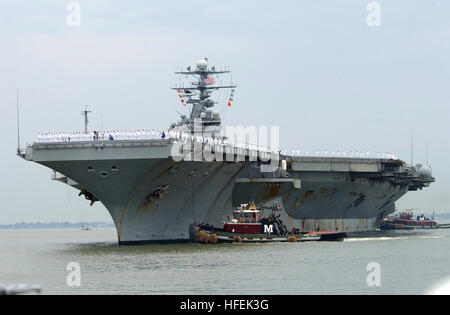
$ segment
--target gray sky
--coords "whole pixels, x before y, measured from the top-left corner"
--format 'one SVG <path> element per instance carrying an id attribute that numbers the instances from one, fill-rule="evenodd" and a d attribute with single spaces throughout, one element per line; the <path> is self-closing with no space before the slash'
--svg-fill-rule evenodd
<path id="1" fill-rule="evenodd" d="M 38 132 L 76 130 L 83 128 L 80 112 L 87 103 L 93 111 L 92 127 L 100 127 L 102 113 L 104 127 L 111 129 L 165 128 L 177 118 L 175 110 L 183 111 L 175 93 L 169 89 L 179 79 L 172 73 L 181 65 L 186 66 L 207 55 L 212 64 L 232 66 L 234 80 L 239 86 L 232 109 L 225 107 L 226 95 L 219 95 L 223 105 L 217 106 L 225 125 L 280 125 L 282 147 L 290 149 L 307 149 L 362 150 L 394 152 L 403 159 L 410 161 L 410 133 L 415 132 L 415 162 L 424 162 L 426 143 L 436 183 L 426 190 L 407 194 L 397 205 L 401 208 L 419 208 L 425 211 L 448 212 L 450 185 L 449 148 L 450 58 L 450 2 L 445 0 L 381 0 L 381 27 L 369 27 L 366 22 L 368 1 L 349 0 L 271 1 L 81 1 L 81 27 L 69 27 L 66 23 L 68 1 L 10 1 L 0 0 L 0 92 L 3 175 L 0 192 L 1 198 L 0 225 L 22 221 L 75 221 L 110 220 L 107 211 L 100 205 L 89 207 L 86 201 L 64 185 L 51 181 L 49 169 L 16 158 L 16 129 L 15 100 L 17 87 L 21 94 L 22 145 L 35 139 Z"/>

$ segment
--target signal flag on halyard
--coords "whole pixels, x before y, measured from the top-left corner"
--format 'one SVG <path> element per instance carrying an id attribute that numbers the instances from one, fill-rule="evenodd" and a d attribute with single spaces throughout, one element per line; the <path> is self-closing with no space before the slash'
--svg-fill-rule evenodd
<path id="1" fill-rule="evenodd" d="M 208 85 L 216 83 L 215 82 L 215 81 L 214 77 L 210 76 L 207 77 L 207 78 L 203 80 L 204 83 Z"/>
<path id="2" fill-rule="evenodd" d="M 178 95 L 183 106 L 186 106 L 186 95 L 184 90 L 178 90 L 177 93 L 178 91 Z"/>
<path id="3" fill-rule="evenodd" d="M 233 99 L 234 97 L 235 89 L 233 89 L 232 88 L 230 97 L 227 104 L 230 108 L 232 105 Z"/>

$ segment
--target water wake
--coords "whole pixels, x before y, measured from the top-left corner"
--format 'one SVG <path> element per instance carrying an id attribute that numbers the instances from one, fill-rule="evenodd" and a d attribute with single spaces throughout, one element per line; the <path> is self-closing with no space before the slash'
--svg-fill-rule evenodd
<path id="1" fill-rule="evenodd" d="M 346 242 L 358 242 L 377 241 L 381 241 L 402 240 L 423 239 L 442 239 L 446 237 L 446 235 L 414 235 L 416 236 L 409 235 L 411 236 L 406 236 L 380 237 L 376 237 L 356 238 L 348 238 L 343 241 Z"/>

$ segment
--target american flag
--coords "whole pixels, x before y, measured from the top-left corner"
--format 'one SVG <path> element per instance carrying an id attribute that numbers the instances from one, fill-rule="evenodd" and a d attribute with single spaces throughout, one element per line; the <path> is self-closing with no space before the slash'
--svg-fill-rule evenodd
<path id="1" fill-rule="evenodd" d="M 214 84 L 215 82 L 215 81 L 214 77 L 210 76 L 207 77 L 207 78 L 202 81 L 206 84 Z"/>

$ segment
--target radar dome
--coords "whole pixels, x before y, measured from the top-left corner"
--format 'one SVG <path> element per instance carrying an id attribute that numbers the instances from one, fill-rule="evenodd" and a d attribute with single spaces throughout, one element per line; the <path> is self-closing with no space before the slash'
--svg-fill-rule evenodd
<path id="1" fill-rule="evenodd" d="M 432 177 L 432 169 L 430 167 L 426 166 L 421 166 L 418 171 L 419 178 L 420 177 L 424 178 L 428 178 Z"/>
<path id="2" fill-rule="evenodd" d="M 198 70 L 204 71 L 206 70 L 208 66 L 208 62 L 204 59 L 203 59 L 196 61 L 196 66 Z"/>

